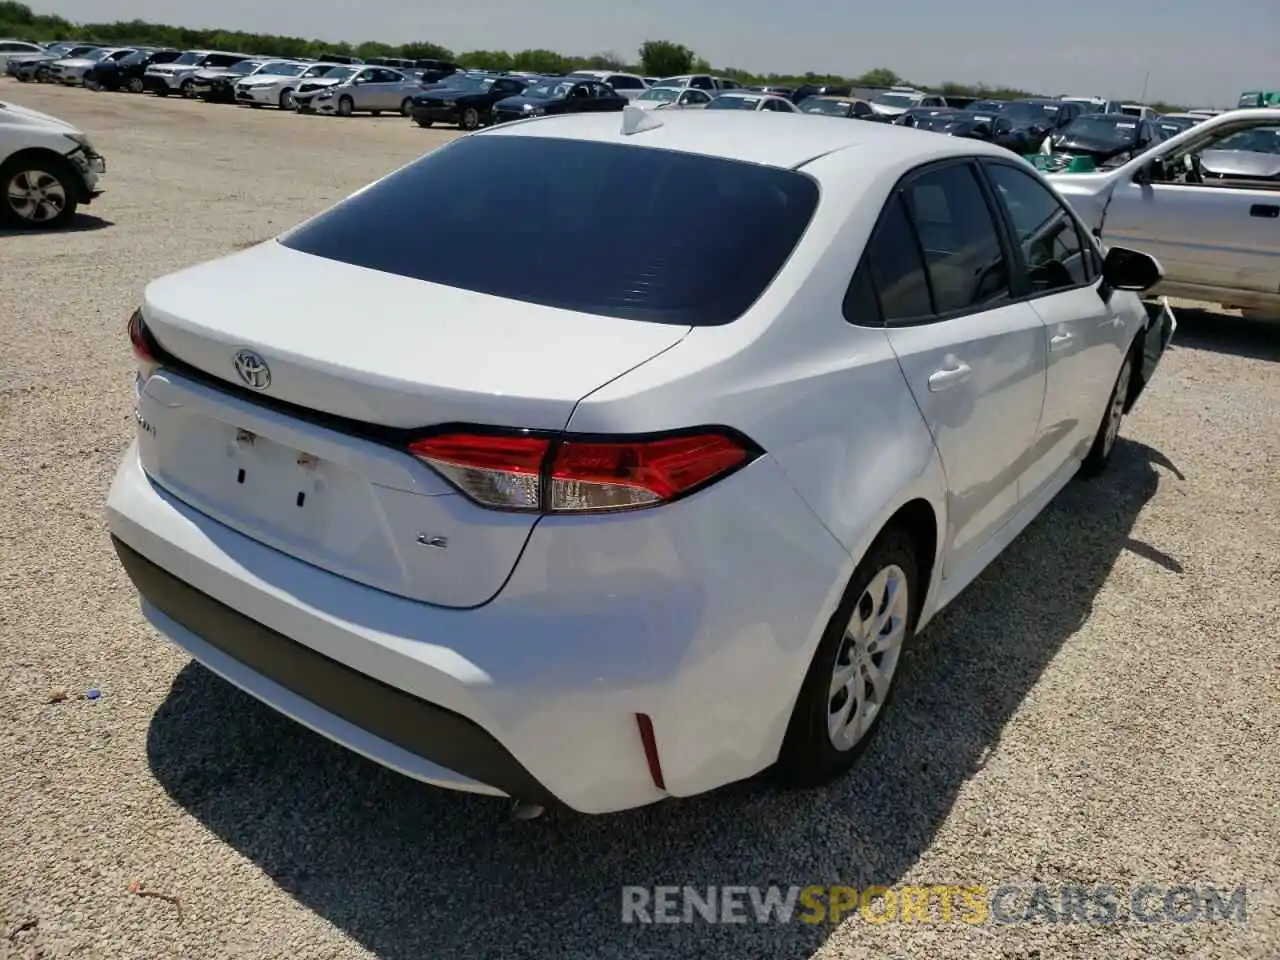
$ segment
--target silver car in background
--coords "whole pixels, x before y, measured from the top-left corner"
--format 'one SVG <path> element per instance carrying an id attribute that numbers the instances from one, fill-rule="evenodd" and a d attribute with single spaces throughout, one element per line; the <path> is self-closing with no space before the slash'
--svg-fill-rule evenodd
<path id="1" fill-rule="evenodd" d="M 384 112 L 397 112 L 406 117 L 411 115 L 413 97 L 424 88 L 419 80 L 399 70 L 376 66 L 331 71 L 328 75 L 300 85 L 294 96 L 299 112 L 311 112 L 348 117 L 358 112 L 367 112 L 376 116 Z"/>
<path id="2" fill-rule="evenodd" d="M 713 94 L 696 88 L 667 86 L 660 86 L 651 88 L 630 101 L 631 105 L 642 110 L 665 109 L 705 109 L 713 98 Z"/>

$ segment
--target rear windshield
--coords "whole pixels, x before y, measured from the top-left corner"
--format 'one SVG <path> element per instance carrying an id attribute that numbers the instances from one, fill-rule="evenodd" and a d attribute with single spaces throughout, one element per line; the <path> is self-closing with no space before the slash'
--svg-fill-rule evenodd
<path id="1" fill-rule="evenodd" d="M 431 153 L 297 228 L 280 242 L 294 250 L 379 271 L 511 299 L 587 313 L 661 323 L 704 326 L 727 324 L 747 310 L 777 274 L 806 229 L 818 202 L 818 185 L 804 174 L 761 165 L 630 145 L 525 136 L 488 135 L 463 138 Z"/>

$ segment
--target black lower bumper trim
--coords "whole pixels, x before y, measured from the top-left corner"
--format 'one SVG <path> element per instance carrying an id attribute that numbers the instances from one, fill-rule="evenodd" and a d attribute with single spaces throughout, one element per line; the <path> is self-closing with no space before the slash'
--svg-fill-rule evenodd
<path id="1" fill-rule="evenodd" d="M 113 536 L 113 545 L 127 574 L 147 602 L 206 642 L 265 677 L 327 711 L 403 749 L 464 776 L 499 789 L 520 800 L 548 804 L 555 799 L 500 743 L 473 721 L 372 678 L 319 653 L 243 615 L 166 572 Z"/>

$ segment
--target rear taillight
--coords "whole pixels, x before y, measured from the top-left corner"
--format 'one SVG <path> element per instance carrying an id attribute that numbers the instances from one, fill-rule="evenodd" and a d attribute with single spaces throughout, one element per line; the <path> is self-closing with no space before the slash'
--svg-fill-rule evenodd
<path id="1" fill-rule="evenodd" d="M 554 438 L 522 434 L 451 433 L 417 440 L 409 446 L 409 452 L 436 470 L 476 503 L 496 509 L 551 513 L 593 513 L 643 508 L 676 500 L 723 478 L 756 458 L 761 450 L 732 431 L 710 428 L 642 439 Z"/>
<path id="2" fill-rule="evenodd" d="M 143 320 L 141 310 L 136 310 L 129 319 L 127 329 L 133 353 L 137 362 L 139 379 L 144 380 L 159 367 L 160 363 L 155 354 L 154 342 Z"/>

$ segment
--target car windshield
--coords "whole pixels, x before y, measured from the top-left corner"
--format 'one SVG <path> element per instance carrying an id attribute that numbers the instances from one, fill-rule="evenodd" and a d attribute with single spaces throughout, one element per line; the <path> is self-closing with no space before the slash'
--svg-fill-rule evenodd
<path id="1" fill-rule="evenodd" d="M 765 165 L 624 144 L 549 137 L 486 136 L 462 138 L 435 150 L 285 235 L 280 241 L 292 250 L 369 269 L 513 300 L 594 315 L 681 325 L 717 325 L 732 322 L 753 304 L 788 259 L 812 217 L 820 197 L 816 183 L 803 173 Z M 495 270 L 494 249 L 522 249 Z M 422 243 L 423 224 L 429 222 L 433 241 L 428 251 Z M 618 184 L 644 185 L 642 189 L 618 189 Z M 528 311 L 529 322 L 537 323 L 538 311 Z"/>
<path id="2" fill-rule="evenodd" d="M 901 93 L 890 93 L 880 95 L 873 102 L 879 105 L 895 108 L 908 108 L 913 106 L 918 103 L 920 98 L 914 95 Z"/>
<path id="3" fill-rule="evenodd" d="M 104 48 L 93 50 L 82 55 L 81 59 L 97 62 L 103 59 L 110 51 Z"/>
<path id="4" fill-rule="evenodd" d="M 524 91 L 525 96 L 541 99 L 559 99 L 567 96 L 569 91 L 574 86 L 573 82 L 553 81 L 546 81 L 531 86 Z"/>
<path id="5" fill-rule="evenodd" d="M 204 55 L 193 51 L 189 51 L 182 54 L 172 62 L 175 65 L 193 65 L 199 62 Z"/>
<path id="6" fill-rule="evenodd" d="M 296 76 L 300 74 L 303 68 L 303 65 L 284 61 L 269 61 L 262 65 L 261 73 L 276 76 Z"/>
<path id="7" fill-rule="evenodd" d="M 1002 112 L 1007 105 L 1005 101 L 985 100 L 974 102 L 967 109 L 973 113 L 993 114 Z"/>
<path id="8" fill-rule="evenodd" d="M 456 84 L 448 87 L 451 92 L 455 92 L 460 94 L 481 93 L 487 91 L 492 87 L 495 78 L 489 77 L 469 77 Z"/>
<path id="9" fill-rule="evenodd" d="M 227 73 L 235 75 L 247 75 L 253 72 L 262 65 L 262 61 L 245 60 L 237 63 L 227 68 Z"/>
<path id="10" fill-rule="evenodd" d="M 344 80 L 349 78 L 357 72 L 357 68 L 351 67 L 338 67 L 324 74 L 324 79 L 329 79 Z"/>
<path id="11" fill-rule="evenodd" d="M 639 100 L 667 102 L 676 100 L 679 97 L 681 90 L 669 87 L 659 87 L 649 89 L 636 98 Z"/>
<path id="12" fill-rule="evenodd" d="M 1007 104 L 1001 113 L 1016 121 L 1049 121 L 1057 114 L 1060 105 L 1056 104 L 1021 101 L 1016 101 Z"/>
<path id="13" fill-rule="evenodd" d="M 847 102 L 819 97 L 810 97 L 803 100 L 802 111 L 805 112 L 836 116 L 847 116 L 852 106 Z"/>
<path id="14" fill-rule="evenodd" d="M 755 111 L 760 107 L 761 97 L 733 95 L 720 95 L 707 104 L 706 109 L 738 110 Z"/>
<path id="15" fill-rule="evenodd" d="M 1182 132 L 1190 128 L 1195 125 L 1195 119 L 1188 117 L 1172 117 L 1166 116 L 1158 118 L 1157 124 L 1162 132 L 1166 136 L 1172 136 Z"/>
<path id="16" fill-rule="evenodd" d="M 1129 143 L 1136 139 L 1137 127 L 1137 120 L 1126 120 L 1119 118 L 1095 116 L 1082 116 L 1071 122 L 1066 128 L 1063 135 L 1069 138 L 1077 138 L 1093 140 Z"/>

